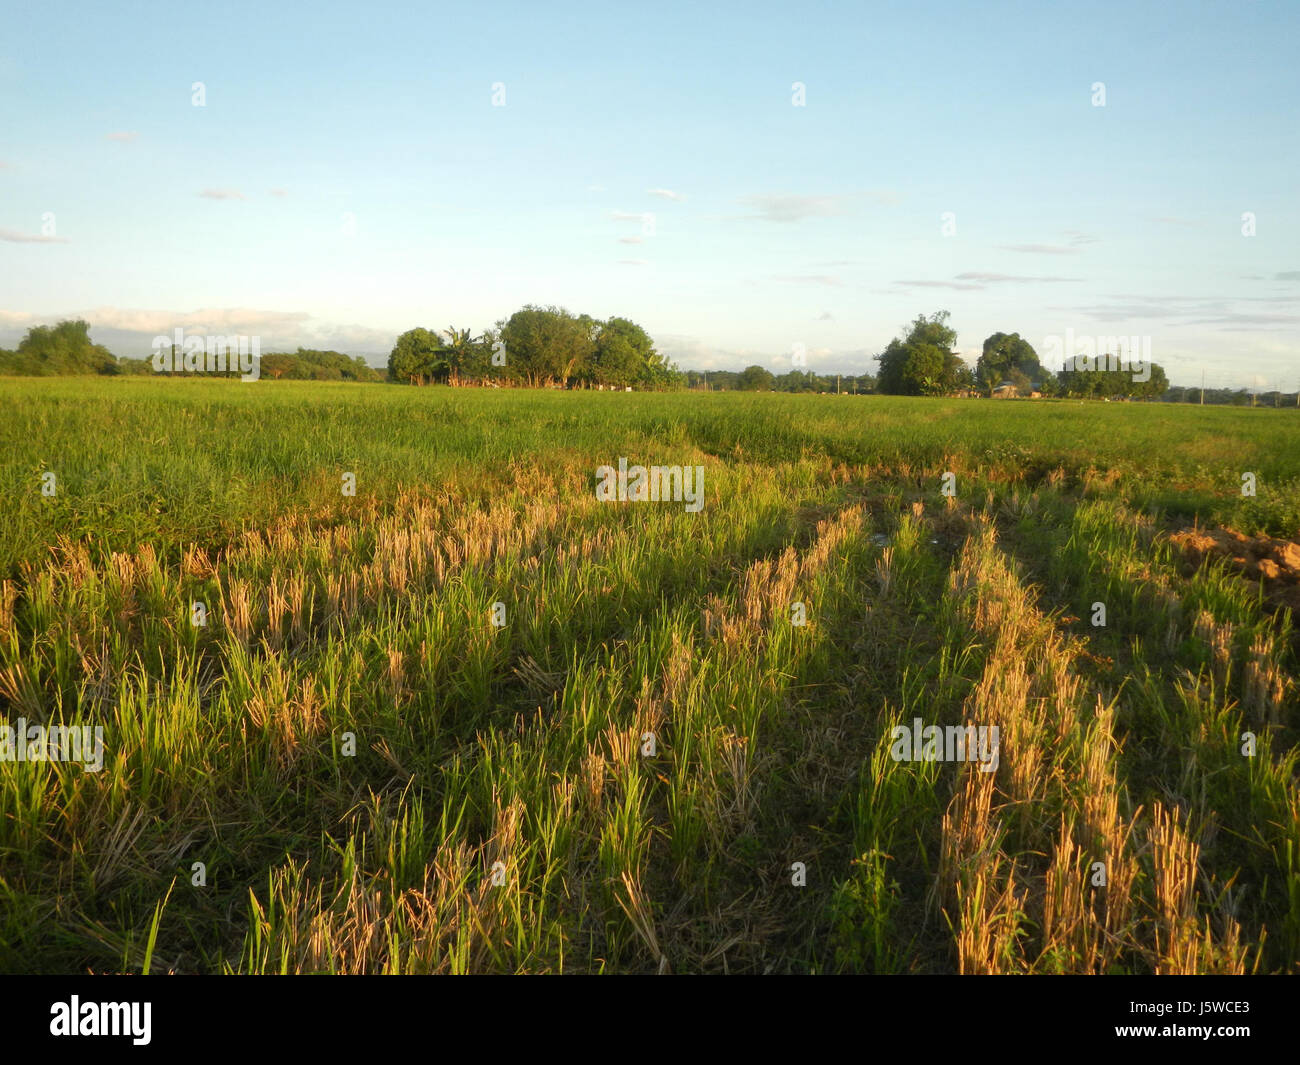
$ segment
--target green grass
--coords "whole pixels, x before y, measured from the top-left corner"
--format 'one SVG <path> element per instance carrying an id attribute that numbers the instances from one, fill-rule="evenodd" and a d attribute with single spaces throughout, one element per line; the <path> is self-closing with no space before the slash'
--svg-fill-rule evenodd
<path id="1" fill-rule="evenodd" d="M 1296 644 L 1290 618 L 1266 610 L 1257 588 L 1216 565 L 1186 576 L 1164 533 L 1196 521 L 1295 538 L 1300 531 L 1300 419 L 1293 410 L 778 395 L 525 392 L 129 379 L 0 381 L 0 484 L 9 500 L 0 553 L 12 615 L 0 624 L 0 702 L 6 719 L 103 726 L 106 764 L 99 774 L 65 763 L 0 761 L 0 969 L 7 971 L 398 972 L 1293 971 L 1300 957 L 1300 797 L 1296 774 Z M 984 775 L 968 765 L 894 761 L 889 728 L 918 716 L 928 724 L 1000 722 L 1006 739 L 988 813 L 971 804 Z M 676 503 L 597 503 L 595 468 L 624 456 L 632 463 L 704 466 L 706 504 L 699 515 Z M 1113 885 L 1098 895 L 1085 879 L 1100 854 Z M 1194 876 L 1177 863 L 1184 841 L 1195 845 Z M 1107 603 L 1107 626 L 1088 624 L 1093 602 Z M 1240 496 L 1241 473 L 1257 474 L 1258 495 Z M 957 498 L 940 495 L 942 473 L 956 473 Z M 208 625 L 189 623 L 194 601 L 207 605 Z M 1256 734 L 1256 756 L 1240 755 L 1242 732 Z M 1178 811 L 1172 837 L 1159 811 Z"/>

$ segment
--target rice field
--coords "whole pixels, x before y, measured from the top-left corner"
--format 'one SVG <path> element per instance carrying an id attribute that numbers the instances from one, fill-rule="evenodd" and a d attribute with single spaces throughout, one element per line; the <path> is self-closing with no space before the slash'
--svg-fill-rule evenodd
<path id="1" fill-rule="evenodd" d="M 8 725 L 102 729 L 102 765 L 26 757 L 0 759 L 0 971 L 12 973 L 1285 973 L 1300 964 L 1300 792 L 1295 617 L 1269 597 L 1273 586 L 1215 558 L 1191 565 L 1170 535 L 1196 525 L 1295 542 L 1300 533 L 1300 411 L 1222 407 L 834 396 L 493 391 L 326 383 L 60 379 L 1 381 L 0 714 Z M 598 469 L 627 463 L 703 469 L 703 503 L 598 499 Z M 923 729 L 944 729 L 936 758 Z"/>

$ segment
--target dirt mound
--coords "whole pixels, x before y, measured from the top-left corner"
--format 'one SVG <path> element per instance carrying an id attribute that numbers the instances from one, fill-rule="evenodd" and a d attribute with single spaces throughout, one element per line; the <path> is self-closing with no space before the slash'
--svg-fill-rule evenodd
<path id="1" fill-rule="evenodd" d="M 1181 548 L 1189 565 L 1189 573 L 1207 558 L 1222 558 L 1247 578 L 1264 582 L 1265 597 L 1276 605 L 1288 608 L 1300 616 L 1300 543 L 1292 540 L 1270 538 L 1266 536 L 1250 537 L 1231 529 L 1220 528 L 1212 530 L 1191 529 L 1171 535 L 1171 542 Z"/>

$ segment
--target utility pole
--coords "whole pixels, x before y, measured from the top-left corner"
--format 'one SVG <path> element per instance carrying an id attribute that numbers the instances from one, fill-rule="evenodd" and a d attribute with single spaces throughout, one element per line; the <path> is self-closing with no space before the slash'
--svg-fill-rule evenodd
<path id="1" fill-rule="evenodd" d="M 1204 405 L 1205 379 L 1205 370 L 1203 369 L 1202 379 L 1202 383 L 1200 395 L 1200 405 Z"/>
<path id="2" fill-rule="evenodd" d="M 840 394 L 840 387 L 841 375 L 837 373 L 837 380 L 836 395 Z"/>

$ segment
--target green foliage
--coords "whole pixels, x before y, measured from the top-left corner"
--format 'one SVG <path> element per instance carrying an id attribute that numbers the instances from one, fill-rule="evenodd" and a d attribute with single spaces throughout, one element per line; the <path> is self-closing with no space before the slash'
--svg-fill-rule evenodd
<path id="1" fill-rule="evenodd" d="M 260 356 L 260 372 L 263 379 L 323 380 L 380 381 L 384 377 L 360 357 L 352 357 L 336 351 L 323 351 L 299 347 L 294 354 L 270 353 Z"/>
<path id="2" fill-rule="evenodd" d="M 640 325 L 617 316 L 600 323 L 586 314 L 575 316 L 563 308 L 528 305 L 477 338 L 470 329 L 451 327 L 438 336 L 426 329 L 414 329 L 400 336 L 389 363 L 389 380 L 423 384 L 436 381 L 452 384 L 499 383 L 538 387 L 582 385 L 620 388 L 630 386 L 658 390 L 681 387 L 685 377 L 655 350 L 652 339 Z M 498 343 L 504 346 L 505 364 L 499 367 L 493 360 Z"/>
<path id="3" fill-rule="evenodd" d="M 951 350 L 958 336 L 947 324 L 949 312 L 940 310 L 928 317 L 921 315 L 915 319 L 904 339 L 893 339 L 878 359 L 880 364 L 878 384 L 881 393 L 900 395 L 938 395 L 955 390 L 966 379 L 964 363 Z"/>
<path id="4" fill-rule="evenodd" d="M 590 368 L 590 378 L 594 383 L 622 387 L 645 381 L 657 356 L 651 339 L 642 327 L 625 318 L 613 317 L 600 325 L 597 335 Z"/>
<path id="5" fill-rule="evenodd" d="M 741 372 L 737 384 L 738 389 L 742 391 L 769 391 L 773 389 L 775 384 L 775 377 L 771 372 L 759 365 L 751 365 Z"/>
<path id="6" fill-rule="evenodd" d="M 64 320 L 53 326 L 32 326 L 15 352 L 0 351 L 0 374 L 40 376 L 95 374 L 107 375 L 118 373 L 118 361 L 104 346 L 93 343 L 89 337 L 90 324 L 82 320 Z"/>
<path id="7" fill-rule="evenodd" d="M 595 324 L 589 317 L 573 315 L 563 308 L 528 305 L 497 325 L 498 332 L 507 349 L 507 377 L 532 387 L 546 387 L 556 383 L 564 385 L 576 374 L 585 373 L 595 348 Z"/>
<path id="8" fill-rule="evenodd" d="M 414 384 L 427 384 L 445 369 L 446 364 L 442 354 L 442 344 L 437 335 L 426 328 L 416 328 L 403 333 L 398 337 L 388 362 L 388 376 L 390 380 Z"/>
<path id="9" fill-rule="evenodd" d="M 1033 347 L 1017 333 L 1007 334 L 999 331 L 987 338 L 983 345 L 982 353 L 976 364 L 975 375 L 981 389 L 990 395 L 997 386 L 1005 381 L 1015 384 L 1021 392 L 1027 393 L 1029 384 L 1040 384 L 1045 375 L 1037 354 Z"/>
<path id="10" fill-rule="evenodd" d="M 1093 369 L 1070 369 L 1057 372 L 1057 391 L 1067 397 L 1098 399 L 1133 398 L 1159 398 L 1169 389 L 1168 380 L 1165 371 L 1158 364 L 1150 363 L 1148 381 L 1135 381 L 1135 374 L 1131 369 L 1109 368 L 1107 357 L 1102 356 Z"/>

